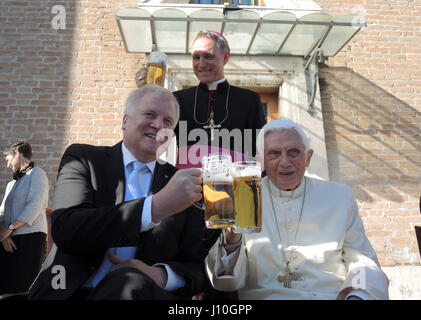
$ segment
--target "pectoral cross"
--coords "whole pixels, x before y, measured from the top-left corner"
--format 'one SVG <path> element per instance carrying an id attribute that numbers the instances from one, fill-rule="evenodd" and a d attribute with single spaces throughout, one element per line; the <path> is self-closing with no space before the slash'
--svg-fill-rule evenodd
<path id="1" fill-rule="evenodd" d="M 215 128 L 219 128 L 222 126 L 219 124 L 214 125 L 214 119 L 213 121 L 214 114 L 212 110 L 210 114 L 209 124 L 202 127 L 205 129 L 211 129 L 211 141 L 215 140 L 214 139 L 214 130 Z"/>
<path id="2" fill-rule="evenodd" d="M 279 282 L 283 282 L 285 288 L 291 288 L 291 282 L 294 281 L 298 280 L 300 278 L 298 274 L 294 273 L 291 272 L 289 268 L 289 263 L 287 263 L 286 268 L 286 275 L 282 276 L 280 274 L 277 278 L 277 279 Z"/>

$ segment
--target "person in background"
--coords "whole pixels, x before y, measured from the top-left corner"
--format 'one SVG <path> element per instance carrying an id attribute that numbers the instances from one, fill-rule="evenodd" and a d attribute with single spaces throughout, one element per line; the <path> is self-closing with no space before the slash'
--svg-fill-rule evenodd
<path id="1" fill-rule="evenodd" d="M 31 161 L 32 153 L 30 144 L 24 141 L 17 141 L 5 149 L 3 153 L 8 169 L 13 170 L 13 180 L 8 183 L 3 200 L 0 207 L 0 295 L 26 292 L 40 270 L 46 247 L 47 223 L 45 212 L 48 205 L 49 182 L 45 172 Z"/>
<path id="2" fill-rule="evenodd" d="M 224 291 L 238 291 L 238 299 L 298 299 L 388 299 L 388 278 L 381 269 L 375 253 L 366 236 L 355 199 L 350 188 L 342 184 L 324 181 L 306 176 L 305 172 L 310 163 L 313 153 L 309 143 L 309 139 L 297 124 L 288 120 L 274 120 L 264 126 L 257 139 L 258 154 L 262 157 L 267 176 L 262 179 L 262 232 L 243 235 L 226 230 L 221 238 L 211 249 L 206 259 L 207 273 L 212 284 L 216 289 Z"/>

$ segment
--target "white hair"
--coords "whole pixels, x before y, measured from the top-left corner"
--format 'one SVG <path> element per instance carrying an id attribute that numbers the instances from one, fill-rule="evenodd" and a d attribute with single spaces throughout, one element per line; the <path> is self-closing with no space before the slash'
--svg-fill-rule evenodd
<path id="1" fill-rule="evenodd" d="M 177 122 L 178 122 L 180 111 L 179 103 L 175 97 L 170 91 L 165 88 L 158 85 L 152 84 L 148 84 L 141 88 L 133 90 L 129 96 L 126 101 L 124 112 L 125 115 L 131 115 L 139 102 L 146 96 L 153 96 L 167 99 L 172 102 L 176 109 L 177 117 Z"/>
<path id="2" fill-rule="evenodd" d="M 299 135 L 305 148 L 305 151 L 308 151 L 310 148 L 310 139 L 304 132 L 299 125 L 292 121 L 287 119 L 276 119 L 278 120 L 273 120 L 265 124 L 259 133 L 257 137 L 256 144 L 257 151 L 260 156 L 264 157 L 264 139 L 269 133 L 274 131 L 291 130 L 295 130 Z"/>

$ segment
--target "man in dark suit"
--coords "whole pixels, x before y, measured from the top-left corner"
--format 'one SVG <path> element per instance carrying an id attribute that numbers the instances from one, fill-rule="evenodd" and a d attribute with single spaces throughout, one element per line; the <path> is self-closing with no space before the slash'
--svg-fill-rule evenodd
<path id="1" fill-rule="evenodd" d="M 53 200 L 52 233 L 57 249 L 52 263 L 38 277 L 30 289 L 29 299 L 166 299 L 189 298 L 201 291 L 205 275 L 203 268 L 204 251 L 202 242 L 204 223 L 200 213 L 190 205 L 202 198 L 201 170 L 193 168 L 179 171 L 169 164 L 160 164 L 157 159 L 164 150 L 168 132 L 174 130 L 179 117 L 179 107 L 177 101 L 169 91 L 156 85 L 150 85 L 134 91 L 128 98 L 122 123 L 123 141 L 111 147 L 105 147 L 75 144 L 66 149 L 61 161 Z M 60 283 L 60 275 L 63 271 L 65 275 Z"/>

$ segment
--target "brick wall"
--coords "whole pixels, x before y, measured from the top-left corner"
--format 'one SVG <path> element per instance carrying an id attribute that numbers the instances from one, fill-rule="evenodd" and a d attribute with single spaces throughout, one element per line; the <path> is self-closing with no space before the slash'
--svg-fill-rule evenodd
<path id="1" fill-rule="evenodd" d="M 389 266 L 401 264 L 420 264 L 420 258 L 413 225 L 421 225 L 421 216 L 419 212 L 419 202 L 421 191 L 421 48 L 419 44 L 421 36 L 421 1 L 357 1 L 353 0 L 335 1 L 316 0 L 326 13 L 337 16 L 352 12 L 366 15 L 367 25 L 337 56 L 329 59 L 320 71 L 321 94 L 330 178 L 347 184 L 352 187 L 358 202 L 368 236 L 376 251 L 382 265 Z"/>
<path id="2" fill-rule="evenodd" d="M 334 16 L 350 13 L 361 13 L 367 16 L 368 26 L 334 58 L 321 68 L 320 81 L 330 175 L 332 180 L 344 182 L 352 187 L 360 207 L 368 235 L 383 265 L 420 263 L 412 226 L 421 222 L 417 207 L 421 189 L 420 144 L 421 110 L 421 48 L 420 43 L 421 1 L 398 1 L 316 0 L 323 9 Z M 128 1 L 109 0 L 105 1 L 82 0 L 78 1 L 13 1 L 1 0 L 0 8 L 0 146 L 6 146 L 19 137 L 28 140 L 34 148 L 34 161 L 48 173 L 52 192 L 61 154 L 72 142 L 111 145 L 122 139 L 120 127 L 123 104 L 128 94 L 135 86 L 133 76 L 143 58 L 140 54 L 126 54 L 115 20 L 115 13 L 119 8 L 136 6 L 138 0 Z M 66 29 L 55 30 L 51 23 L 56 14 L 52 13 L 53 5 L 62 5 L 66 11 Z M 11 175 L 4 165 L 0 167 L 0 194 L 4 194 L 4 188 Z"/>
<path id="3" fill-rule="evenodd" d="M 134 75 L 143 58 L 140 54 L 126 54 L 116 22 L 115 13 L 120 7 L 135 7 L 138 1 L 4 1 L 0 1 L 0 47 L 2 51 L 0 57 L 0 143 L 2 147 L 10 144 L 18 138 L 25 139 L 33 146 L 34 161 L 48 173 L 52 192 L 61 155 L 67 146 L 75 141 L 92 144 L 112 145 L 121 139 L 121 126 L 122 108 L 127 95 L 135 86 Z M 54 29 L 52 22 L 59 12 L 52 12 L 54 5 L 62 5 L 65 9 L 66 24 L 64 29 Z M 0 193 L 3 194 L 6 182 L 10 179 L 11 173 L 3 164 L 0 168 Z"/>

